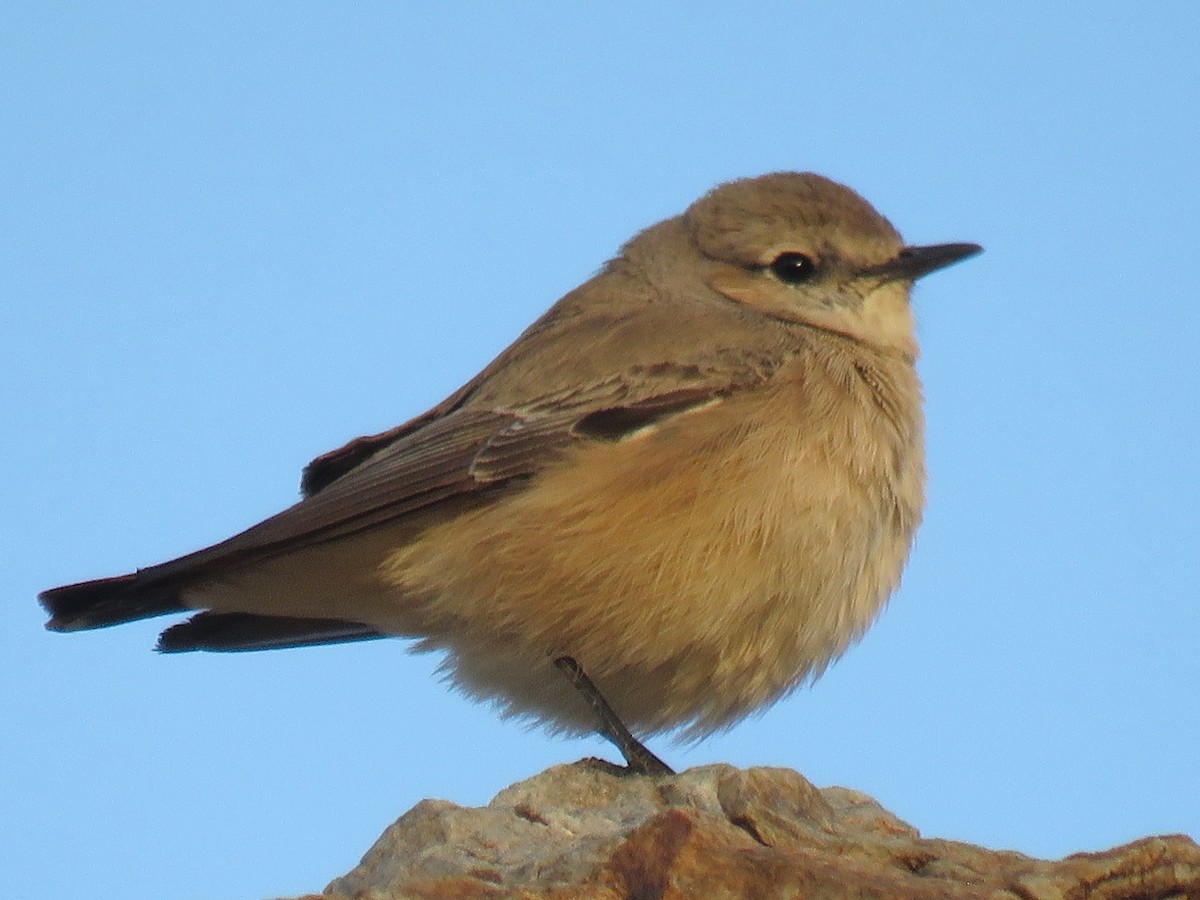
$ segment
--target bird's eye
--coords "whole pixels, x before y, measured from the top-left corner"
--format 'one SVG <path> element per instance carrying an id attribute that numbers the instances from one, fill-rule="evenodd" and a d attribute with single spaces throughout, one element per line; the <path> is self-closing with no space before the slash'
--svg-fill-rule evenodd
<path id="1" fill-rule="evenodd" d="M 774 276 L 786 284 L 794 285 L 802 283 L 810 279 L 816 274 L 817 266 L 811 257 L 797 252 L 784 252 L 775 258 L 768 267 Z"/>

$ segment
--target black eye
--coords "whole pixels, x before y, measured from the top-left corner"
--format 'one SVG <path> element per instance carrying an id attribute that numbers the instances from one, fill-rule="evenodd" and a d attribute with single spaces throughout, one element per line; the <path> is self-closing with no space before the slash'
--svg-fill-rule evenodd
<path id="1" fill-rule="evenodd" d="M 776 278 L 785 283 L 793 285 L 805 282 L 810 279 L 816 274 L 817 268 L 816 264 L 809 256 L 796 252 L 783 252 L 770 263 L 769 268 Z"/>

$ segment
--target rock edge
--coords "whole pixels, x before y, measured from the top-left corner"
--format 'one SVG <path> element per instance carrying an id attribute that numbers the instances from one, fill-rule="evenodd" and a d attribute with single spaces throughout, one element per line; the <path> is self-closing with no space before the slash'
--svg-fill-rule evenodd
<path id="1" fill-rule="evenodd" d="M 1105 852 L 1075 854 L 1054 862 L 947 840 L 926 838 L 864 794 L 838 787 L 818 789 L 793 770 L 774 768 L 737 769 L 726 765 L 703 766 L 663 779 L 621 776 L 597 760 L 553 768 L 501 791 L 485 808 L 465 808 L 440 800 L 423 800 L 388 827 L 356 868 L 307 900 L 425 900 L 515 898 L 614 900 L 621 898 L 892 898 L 989 898 L 993 900 L 1136 900 L 1200 897 L 1200 846 L 1184 835 L 1149 837 Z"/>

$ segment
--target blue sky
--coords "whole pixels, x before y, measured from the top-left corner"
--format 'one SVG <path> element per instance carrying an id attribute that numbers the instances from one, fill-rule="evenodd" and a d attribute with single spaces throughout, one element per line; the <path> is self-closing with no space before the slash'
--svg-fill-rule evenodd
<path id="1" fill-rule="evenodd" d="M 818 683 L 726 734 L 692 747 L 652 744 L 678 768 L 716 761 L 793 766 L 815 782 L 864 789 L 927 834 L 1050 856 L 1105 847 L 1152 832 L 1200 833 L 1200 602 L 1200 306 L 1196 270 L 1200 8 L 1193 4 L 909 3 L 862 10 L 834 4 L 493 5 L 391 4 L 10 4 L 0 15 L 0 450 L 3 454 L 0 658 L 0 837 L 12 896 L 263 896 L 313 891 L 352 866 L 385 826 L 424 796 L 475 804 L 549 765 L 609 750 L 597 741 L 562 741 L 508 722 L 450 692 L 433 675 L 437 659 L 408 655 L 400 641 L 267 654 L 159 656 L 150 650 L 162 621 L 67 637 L 43 632 L 36 591 L 60 583 L 122 572 L 207 545 L 293 502 L 302 464 L 355 435 L 382 430 L 427 408 L 471 376 L 558 296 L 587 277 L 636 230 L 678 211 L 718 181 L 780 169 L 816 170 L 856 187 L 913 242 L 980 241 L 986 254 L 922 282 L 917 291 L 929 423 L 930 505 L 902 588 L 874 630 Z"/>

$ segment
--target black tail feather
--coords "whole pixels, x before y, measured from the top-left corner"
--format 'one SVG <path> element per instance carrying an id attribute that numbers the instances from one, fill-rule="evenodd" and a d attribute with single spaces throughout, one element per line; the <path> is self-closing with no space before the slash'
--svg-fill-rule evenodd
<path id="1" fill-rule="evenodd" d="M 206 651 L 245 651 L 329 644 L 380 638 L 386 636 L 360 623 L 334 619 L 265 616 L 247 613 L 202 611 L 186 621 L 166 629 L 160 636 L 157 649 L 164 652 Z M 39 600 L 51 617 L 46 626 L 50 631 L 67 632 L 100 628 L 168 614 L 197 611 L 179 601 L 178 588 L 161 580 L 148 580 L 137 573 L 53 588 L 40 594 Z"/>
<path id="2" fill-rule="evenodd" d="M 146 583 L 137 573 L 52 588 L 41 593 L 38 598 L 51 617 L 45 626 L 52 631 L 65 632 L 100 628 L 157 616 L 187 611 L 188 607 L 181 603 L 175 589 L 165 583 Z"/>
<path id="3" fill-rule="evenodd" d="M 160 636 L 157 649 L 162 652 L 181 652 L 198 650 L 228 652 L 288 648 L 374 639 L 386 636 L 367 626 L 343 620 L 264 616 L 245 613 L 221 613 L 206 611 L 165 630 Z"/>

